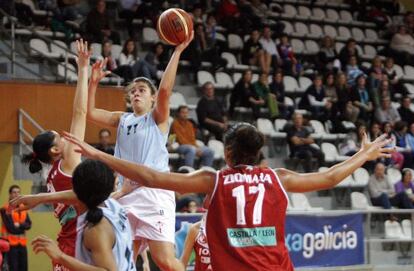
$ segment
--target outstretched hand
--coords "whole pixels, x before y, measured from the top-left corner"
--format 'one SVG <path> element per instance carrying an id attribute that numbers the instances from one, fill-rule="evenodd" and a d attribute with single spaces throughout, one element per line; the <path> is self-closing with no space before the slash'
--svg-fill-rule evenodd
<path id="1" fill-rule="evenodd" d="M 8 203 L 17 211 L 22 211 L 32 209 L 41 204 L 41 202 L 39 198 L 35 195 L 24 195 L 13 199 Z"/>
<path id="2" fill-rule="evenodd" d="M 176 46 L 175 50 L 181 53 L 181 52 L 185 50 L 186 47 L 190 44 L 193 39 L 194 35 L 194 31 L 191 32 L 191 33 L 185 41 L 180 44 Z"/>
<path id="3" fill-rule="evenodd" d="M 378 137 L 373 141 L 371 142 L 369 141 L 366 133 L 364 133 L 363 136 L 361 147 L 361 151 L 365 153 L 367 155 L 367 159 L 368 161 L 373 160 L 375 160 L 379 158 L 391 158 L 391 153 L 395 151 L 395 148 L 390 148 L 386 147 L 391 141 L 392 140 L 386 138 L 387 136 L 388 135 L 384 134 Z"/>
<path id="4" fill-rule="evenodd" d="M 63 253 L 54 241 L 48 237 L 44 235 L 40 235 L 32 241 L 33 251 L 34 249 L 35 254 L 39 254 L 37 253 L 42 252 L 46 253 L 53 262 L 59 262 L 61 257 Z"/>
<path id="5" fill-rule="evenodd" d="M 76 61 L 78 65 L 79 68 L 89 67 L 89 62 L 92 51 L 88 49 L 88 43 L 86 40 L 84 43 L 83 39 L 81 39 L 76 41 L 77 52 L 77 56 Z"/>
<path id="6" fill-rule="evenodd" d="M 73 144 L 77 146 L 74 150 L 75 152 L 83 154 L 81 155 L 83 156 L 91 159 L 95 159 L 99 153 L 100 151 L 88 144 L 87 143 L 80 140 L 73 135 L 67 132 L 63 132 L 63 137 L 68 141 Z"/>
<path id="7" fill-rule="evenodd" d="M 105 59 L 96 61 L 92 66 L 91 81 L 95 83 L 97 83 L 103 79 L 105 77 L 111 73 L 110 71 L 104 71 L 104 69 L 107 65 L 108 60 L 106 57 Z"/>

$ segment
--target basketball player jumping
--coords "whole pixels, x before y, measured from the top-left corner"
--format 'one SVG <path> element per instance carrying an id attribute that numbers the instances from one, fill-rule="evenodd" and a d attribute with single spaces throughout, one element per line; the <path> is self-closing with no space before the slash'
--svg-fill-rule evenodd
<path id="1" fill-rule="evenodd" d="M 253 125 L 242 123 L 230 128 L 224 137 L 225 153 L 225 159 L 228 167 L 216 173 L 201 170 L 188 174 L 168 173 L 158 172 L 145 166 L 139 165 L 111 156 L 99 151 L 87 144 L 66 133 L 65 138 L 78 146 L 78 151 L 88 158 L 95 159 L 102 161 L 127 178 L 147 187 L 167 189 L 181 193 L 205 193 L 212 196 L 207 218 L 206 225 L 212 268 L 219 271 L 231 269 L 239 271 L 262 270 L 284 271 L 293 269 L 284 240 L 285 231 L 284 227 L 288 198 L 286 192 L 306 192 L 332 188 L 360 167 L 367 161 L 390 156 L 394 149 L 384 147 L 390 142 L 383 135 L 370 143 L 364 135 L 360 150 L 354 155 L 345 161 L 331 167 L 324 172 L 300 174 L 286 169 L 278 169 L 264 168 L 253 166 L 257 162 L 260 150 L 264 143 L 264 137 Z"/>
<path id="2" fill-rule="evenodd" d="M 51 130 L 42 133 L 36 136 L 32 145 L 33 149 L 33 153 L 24 156 L 22 161 L 29 164 L 30 173 L 39 172 L 42 168 L 41 162 L 53 165 L 47 177 L 47 183 L 48 191 L 52 192 L 72 189 L 72 174 L 75 168 L 81 161 L 80 154 L 73 151 L 73 144 L 69 144 L 56 132 Z M 88 74 L 89 61 L 91 53 L 88 49 L 88 43 L 81 40 L 76 42 L 78 57 L 77 61 L 78 67 L 78 79 L 74 101 L 70 131 L 78 137 L 82 139 L 84 138 L 86 124 L 87 104 Z M 61 230 L 58 236 L 58 244 L 60 249 L 65 253 L 71 256 L 75 256 L 76 229 L 77 213 L 76 209 L 72 205 L 58 204 L 54 204 L 55 216 L 58 218 L 61 225 Z M 58 271 L 62 271 L 69 270 L 58 263 L 54 263 L 53 270 Z"/>
<path id="3" fill-rule="evenodd" d="M 169 157 L 166 146 L 169 124 L 168 125 L 170 111 L 169 104 L 169 99 L 172 93 L 178 65 L 181 54 L 191 41 L 194 33 L 186 41 L 176 47 L 167 66 L 160 83 L 158 91 L 149 79 L 142 77 L 137 78 L 126 87 L 127 99 L 131 104 L 134 113 L 112 112 L 95 108 L 95 96 L 98 83 L 107 74 L 99 67 L 95 67 L 92 72 L 88 98 L 88 120 L 103 126 L 118 127 L 115 156 L 132 162 L 145 165 L 157 171 L 169 172 Z M 156 189 L 144 187 L 137 187 L 134 191 L 121 197 L 119 201 L 127 210 L 132 229 L 134 241 L 134 252 L 136 256 L 148 246 L 154 261 L 163 270 L 184 270 L 181 262 L 175 258 L 174 246 L 175 240 L 174 230 L 175 226 L 175 199 L 174 192 L 161 189 Z"/>

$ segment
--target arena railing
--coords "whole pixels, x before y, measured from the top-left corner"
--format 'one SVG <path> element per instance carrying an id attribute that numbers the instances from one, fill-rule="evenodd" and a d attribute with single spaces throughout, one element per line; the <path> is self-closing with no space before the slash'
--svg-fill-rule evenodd
<path id="1" fill-rule="evenodd" d="M 18 116 L 19 138 L 19 155 L 22 156 L 23 154 L 23 150 L 24 148 L 32 153 L 33 149 L 30 145 L 34 138 L 34 137 L 29 131 L 29 129 L 26 129 L 24 124 L 26 120 L 28 122 L 37 130 L 37 134 L 46 130 L 38 124 L 26 111 L 20 108 L 18 112 Z"/>
<path id="2" fill-rule="evenodd" d="M 18 66 L 35 76 L 45 81 L 51 81 L 49 78 L 35 71 L 16 61 L 16 57 L 18 54 L 28 59 L 37 61 L 36 58 L 25 52 L 18 51 L 16 48 L 16 41 L 17 29 L 21 31 L 25 31 L 27 35 L 31 35 L 44 40 L 48 45 L 52 44 L 61 49 L 64 53 L 64 74 L 63 79 L 65 83 L 69 83 L 68 71 L 74 72 L 76 75 L 77 71 L 69 67 L 68 66 L 70 56 L 75 56 L 75 54 L 65 47 L 35 30 L 35 26 L 27 27 L 21 24 L 16 17 L 12 16 L 0 8 L 0 17 L 6 18 L 10 24 L 10 29 L 6 29 L 4 22 L 0 26 L 0 33 L 9 38 L 10 44 L 7 43 L 6 39 L 2 39 L 3 44 L 10 49 L 10 52 L 6 52 L 0 48 L 0 54 L 3 55 L 9 59 L 11 63 L 11 77 L 15 79 L 15 66 Z M 61 63 L 57 60 L 46 55 L 41 51 L 36 48 L 31 47 L 30 50 L 35 52 L 41 56 L 45 57 L 49 61 L 56 65 L 57 68 Z M 121 86 L 122 79 L 119 75 L 112 73 L 107 76 L 115 78 L 117 86 Z M 57 81 L 61 76 L 52 70 L 50 70 L 55 76 L 52 81 Z"/>

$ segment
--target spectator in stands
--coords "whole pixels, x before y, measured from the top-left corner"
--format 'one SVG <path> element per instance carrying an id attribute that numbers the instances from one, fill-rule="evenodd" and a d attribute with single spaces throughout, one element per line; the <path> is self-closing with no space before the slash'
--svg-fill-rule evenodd
<path id="1" fill-rule="evenodd" d="M 373 121 L 371 124 L 370 130 L 368 134 L 368 137 L 370 141 L 374 140 L 382 134 L 381 125 L 377 122 Z"/>
<path id="2" fill-rule="evenodd" d="M 109 40 L 116 44 L 120 44 L 120 37 L 119 32 L 113 31 L 112 20 L 111 21 L 112 16 L 109 15 L 106 10 L 106 4 L 105 0 L 98 0 L 96 3 L 96 8 L 90 11 L 87 17 L 86 22 L 86 31 L 87 39 L 91 42 L 102 43 Z"/>
<path id="3" fill-rule="evenodd" d="M 392 91 L 389 85 L 389 82 L 386 76 L 383 76 L 383 78 L 380 82 L 379 86 L 377 90 L 373 89 L 372 88 L 371 92 L 373 96 L 375 107 L 377 107 L 377 103 L 376 99 L 380 100 L 379 101 L 384 98 L 389 98 L 391 101 L 392 95 Z M 379 107 L 380 103 L 378 103 L 378 105 Z"/>
<path id="4" fill-rule="evenodd" d="M 74 0 L 59 0 L 57 1 L 62 21 L 75 21 L 82 18 L 85 14 L 86 16 L 89 9 L 88 1 Z"/>
<path id="5" fill-rule="evenodd" d="M 356 41 L 352 38 L 348 40 L 346 44 L 341 50 L 339 53 L 339 59 L 343 68 L 346 67 L 347 64 L 351 56 L 355 56 L 356 58 L 357 64 L 359 60 L 359 53 L 356 47 Z"/>
<path id="6" fill-rule="evenodd" d="M 295 76 L 300 73 L 301 69 L 297 59 L 296 58 L 294 54 L 293 49 L 289 41 L 288 35 L 285 33 L 283 33 L 280 38 L 280 42 L 277 46 L 278 54 L 280 57 L 282 68 L 285 74 L 287 74 Z"/>
<path id="7" fill-rule="evenodd" d="M 371 95 L 366 86 L 366 79 L 365 74 L 360 74 L 356 79 L 356 84 L 352 89 L 351 95 L 351 99 L 354 105 L 354 106 L 358 107 L 360 111 L 359 114 L 358 118 L 364 121 L 368 121 L 371 120 L 371 117 L 374 110 L 374 107 Z"/>
<path id="8" fill-rule="evenodd" d="M 350 121 L 354 123 L 357 121 L 360 112 L 359 107 L 353 104 L 351 97 L 352 89 L 348 87 L 347 83 L 347 79 L 345 74 L 339 71 L 336 78 L 336 88 L 338 96 L 338 109 L 340 116 L 340 120 Z"/>
<path id="9" fill-rule="evenodd" d="M 372 61 L 371 66 L 368 72 L 369 78 L 369 88 L 372 89 L 378 89 L 381 81 L 383 80 L 383 76 L 385 72 L 383 68 L 381 57 L 377 56 L 372 59 Z"/>
<path id="10" fill-rule="evenodd" d="M 158 71 L 156 66 L 151 65 L 145 60 L 139 58 L 137 50 L 135 43 L 133 39 L 128 39 L 124 44 L 122 51 L 120 55 L 119 60 L 120 67 L 127 66 L 132 70 L 132 76 L 133 78 L 141 76 L 145 77 L 150 79 L 157 80 L 161 79 L 162 71 Z"/>
<path id="11" fill-rule="evenodd" d="M 244 44 L 241 56 L 242 60 L 242 63 L 246 65 L 250 65 L 259 66 L 263 72 L 267 72 L 268 74 L 271 65 L 267 65 L 268 61 L 265 61 L 265 53 L 261 44 L 259 41 L 260 36 L 260 32 L 257 30 L 253 30 L 251 33 L 250 37 Z"/>
<path id="12" fill-rule="evenodd" d="M 202 24 L 204 23 L 203 16 L 203 11 L 201 5 L 197 4 L 196 5 L 195 4 L 191 13 L 190 13 L 192 17 L 194 25 L 195 24 Z"/>
<path id="13" fill-rule="evenodd" d="M 409 130 L 406 134 L 406 138 L 407 146 L 412 150 L 414 150 L 414 123 L 411 123 L 409 126 Z"/>
<path id="14" fill-rule="evenodd" d="M 7 239 L 10 245 L 10 250 L 7 256 L 8 258 L 8 265 L 10 271 L 28 271 L 27 247 L 26 249 L 27 239 L 25 235 L 27 230 L 31 229 L 31 221 L 27 211 L 17 211 L 12 208 L 7 202 L 0 210 L 2 222 L 2 226 L 1 230 L 2 238 Z M 9 201 L 10 201 L 20 196 L 21 190 L 18 185 L 13 185 L 9 187 Z"/>
<path id="15" fill-rule="evenodd" d="M 196 128 L 193 123 L 188 117 L 189 113 L 188 107 L 184 105 L 180 105 L 177 111 L 176 117 L 173 122 L 171 126 L 171 134 L 175 134 L 176 138 L 176 142 L 180 144 L 176 151 L 180 154 L 184 156 L 184 165 L 189 166 L 194 168 L 194 162 L 196 157 L 200 157 L 201 161 L 200 166 L 207 166 L 211 167 L 213 163 L 214 157 L 214 152 L 209 148 L 205 146 L 197 146 L 196 141 Z"/>
<path id="16" fill-rule="evenodd" d="M 102 45 L 102 59 L 107 59 L 107 61 L 106 70 L 118 75 L 123 78 L 126 82 L 128 82 L 132 81 L 134 77 L 132 68 L 128 65 L 124 65 L 118 66 L 117 61 L 112 56 L 112 43 L 109 41 L 105 41 Z"/>
<path id="17" fill-rule="evenodd" d="M 99 150 L 102 151 L 111 155 L 114 155 L 114 149 L 112 145 L 110 143 L 111 133 L 109 129 L 104 128 L 99 131 L 99 144 L 95 147 Z"/>
<path id="18" fill-rule="evenodd" d="M 391 154 L 391 159 L 386 159 L 382 161 L 384 161 L 386 165 L 392 164 L 395 168 L 402 169 L 404 164 L 405 157 L 403 154 L 404 149 L 397 147 L 396 137 L 394 133 L 392 125 L 388 122 L 385 122 L 382 129 L 384 134 L 386 134 L 388 139 L 392 140 L 391 141 L 387 146 L 389 148 L 394 148 L 397 150 Z"/>
<path id="19" fill-rule="evenodd" d="M 215 15 L 212 13 L 211 13 L 207 15 L 206 23 L 205 24 L 205 28 L 206 36 L 207 38 L 212 40 L 213 42 L 217 47 L 219 52 L 221 52 L 225 50 L 227 45 L 226 41 L 225 41 L 218 39 L 217 38 L 217 21 Z"/>
<path id="20" fill-rule="evenodd" d="M 401 118 L 398 112 L 395 108 L 391 106 L 391 101 L 389 97 L 383 97 L 381 101 L 381 106 L 376 108 L 375 113 L 375 119 L 380 123 L 389 122 L 393 127 L 396 122 L 401 120 Z"/>
<path id="21" fill-rule="evenodd" d="M 388 177 L 385 173 L 385 165 L 382 163 L 377 163 L 375 167 L 374 174 L 370 176 L 368 187 L 369 192 L 371 197 L 371 201 L 374 206 L 378 206 L 382 207 L 386 209 L 391 209 L 392 205 L 400 208 L 409 209 L 413 208 L 413 204 L 405 192 L 396 193 L 396 192 Z"/>
<path id="22" fill-rule="evenodd" d="M 10 7 L 14 6 L 13 15 L 17 18 L 19 22 L 26 26 L 31 26 L 33 23 L 34 14 L 31 8 L 23 1 L 11 1 L 15 3 L 9 3 Z"/>
<path id="23" fill-rule="evenodd" d="M 147 63 L 153 67 L 152 69 L 155 69 L 162 72 L 165 70 L 169 60 L 169 54 L 162 42 L 157 42 L 159 43 L 154 44 L 152 50 L 147 53 L 144 59 Z"/>
<path id="24" fill-rule="evenodd" d="M 275 41 L 272 38 L 272 32 L 270 26 L 266 26 L 263 28 L 263 32 L 262 36 L 259 41 L 263 47 L 264 53 L 265 64 L 266 70 L 270 70 L 270 67 L 272 67 L 276 70 L 278 65 L 281 65 L 281 61 L 279 56 L 278 53 Z"/>
<path id="25" fill-rule="evenodd" d="M 217 18 L 222 26 L 229 30 L 230 33 L 237 33 L 237 31 L 240 31 L 240 21 L 244 19 L 240 17 L 240 11 L 238 7 L 237 2 L 234 0 L 224 0 L 222 1 L 221 1 L 219 6 L 217 10 L 218 17 Z"/>
<path id="26" fill-rule="evenodd" d="M 272 81 L 269 85 L 270 92 L 275 95 L 277 100 L 279 112 L 279 115 L 283 118 L 290 118 L 290 117 L 293 112 L 294 108 L 292 107 L 288 107 L 285 103 L 285 87 L 283 79 L 283 73 L 281 69 L 277 69 L 274 73 L 272 77 Z"/>
<path id="27" fill-rule="evenodd" d="M 327 73 L 325 77 L 325 82 L 324 86 L 325 94 L 326 98 L 335 106 L 338 101 L 338 94 L 336 88 L 337 87 L 335 83 L 335 77 L 334 73 Z"/>
<path id="28" fill-rule="evenodd" d="M 212 63 L 213 70 L 217 70 L 217 69 L 226 67 L 227 61 L 221 57 L 217 47 L 213 40 L 206 35 L 205 29 L 203 24 L 196 24 L 194 27 L 194 39 L 190 44 L 188 49 L 188 54 L 190 54 L 186 57 L 190 60 L 193 67 L 195 71 L 199 70 L 202 61 L 207 61 Z"/>
<path id="29" fill-rule="evenodd" d="M 395 190 L 397 194 L 401 193 L 405 193 L 414 205 L 414 185 L 413 181 L 412 170 L 408 169 L 403 169 L 401 172 L 402 175 L 402 179 L 394 185 Z"/>
<path id="30" fill-rule="evenodd" d="M 392 95 L 392 99 L 398 98 L 396 97 L 396 93 L 397 94 L 404 96 L 408 94 L 407 90 L 404 88 L 400 81 L 400 77 L 397 73 L 396 68 L 394 64 L 394 60 L 392 57 L 388 57 L 385 62 L 384 72 L 385 74 L 388 79 L 390 86 Z"/>
<path id="31" fill-rule="evenodd" d="M 276 95 L 271 92 L 269 87 L 268 80 L 268 74 L 266 73 L 261 73 L 259 79 L 259 80 L 254 83 L 253 82 L 253 87 L 256 94 L 261 100 L 265 101 L 265 104 L 269 111 L 269 115 L 271 119 L 276 119 L 279 115 L 278 103 L 277 102 Z"/>
<path id="32" fill-rule="evenodd" d="M 245 70 L 241 78 L 235 85 L 231 94 L 230 100 L 229 115 L 232 116 L 234 115 L 234 109 L 237 105 L 249 108 L 251 108 L 253 113 L 254 118 L 256 119 L 260 117 L 260 109 L 266 102 L 258 96 L 255 91 L 251 82 L 252 78 L 252 70 Z"/>
<path id="33" fill-rule="evenodd" d="M 404 24 L 406 27 L 408 32 L 414 33 L 414 12 L 410 11 L 407 11 L 405 15 L 403 20 Z"/>
<path id="34" fill-rule="evenodd" d="M 403 25 L 398 28 L 398 32 L 393 36 L 390 45 L 390 53 L 393 57 L 400 65 L 404 65 L 408 63 L 413 63 L 414 55 L 414 39 L 407 30 L 406 26 Z"/>
<path id="35" fill-rule="evenodd" d="M 348 82 L 347 82 L 349 86 L 354 86 L 356 81 L 355 79 L 360 75 L 365 73 L 360 69 L 360 68 L 358 64 L 357 59 L 355 56 L 350 56 L 348 63 L 348 64 L 346 67 L 346 73 Z"/>
<path id="36" fill-rule="evenodd" d="M 414 113 L 411 109 L 411 98 L 407 96 L 405 96 L 402 100 L 400 108 L 398 110 L 402 120 L 406 122 L 410 125 L 413 123 L 414 123 Z"/>
<path id="37" fill-rule="evenodd" d="M 336 70 L 341 69 L 341 67 L 340 63 L 338 60 L 338 56 L 335 49 L 335 44 L 333 38 L 327 35 L 321 40 L 321 43 L 320 50 L 317 56 L 317 70 L 323 73 L 330 71 L 334 71 Z"/>
<path id="38" fill-rule="evenodd" d="M 319 148 L 313 145 L 315 143 L 314 139 L 310 136 L 310 132 L 307 128 L 303 126 L 303 117 L 301 113 L 295 112 L 293 115 L 293 125 L 286 128 L 287 135 L 287 139 L 289 144 L 290 150 L 290 157 L 295 158 L 304 159 L 303 166 L 306 172 L 312 172 L 312 158 L 316 158 L 319 163 L 318 167 L 323 164 L 324 160 L 324 155 Z"/>
<path id="39" fill-rule="evenodd" d="M 227 118 L 225 115 L 224 107 L 215 96 L 215 91 L 214 86 L 212 82 L 207 82 L 202 86 L 203 92 L 203 96 L 199 101 L 196 108 L 197 116 L 200 126 L 205 129 L 214 134 L 217 140 L 222 140 L 224 132 L 228 129 L 228 123 Z"/>
<path id="40" fill-rule="evenodd" d="M 149 3 L 148 1 L 126 0 L 120 0 L 120 9 L 119 17 L 126 19 L 126 24 L 130 38 L 135 39 L 137 38 L 137 33 L 133 24 L 133 21 L 135 18 L 144 20 L 146 18 L 150 19 L 154 21 L 155 17 L 156 8 L 148 5 Z"/>
<path id="41" fill-rule="evenodd" d="M 246 29 L 247 31 L 248 32 L 254 29 L 261 27 L 262 25 L 261 17 L 258 16 L 255 12 L 253 7 L 251 3 L 251 1 L 245 0 L 239 0 L 238 3 L 238 7 L 240 11 L 240 17 L 242 20 L 240 21 L 242 29 Z"/>
<path id="42" fill-rule="evenodd" d="M 313 80 L 313 84 L 309 86 L 303 95 L 299 103 L 299 108 L 308 110 L 312 112 L 313 116 L 317 119 L 321 121 L 325 121 L 329 119 L 332 107 L 332 103 L 326 96 L 325 90 L 323 85 L 322 76 L 316 74 Z"/>
<path id="43" fill-rule="evenodd" d="M 404 158 L 404 166 L 402 167 L 409 168 L 414 168 L 413 159 L 414 161 L 413 151 L 407 142 L 407 137 L 406 137 L 408 126 L 407 128 L 407 123 L 403 121 L 399 121 L 394 124 L 394 131 L 393 135 L 395 139 L 395 142 L 397 149 L 398 152 L 403 154 Z"/>

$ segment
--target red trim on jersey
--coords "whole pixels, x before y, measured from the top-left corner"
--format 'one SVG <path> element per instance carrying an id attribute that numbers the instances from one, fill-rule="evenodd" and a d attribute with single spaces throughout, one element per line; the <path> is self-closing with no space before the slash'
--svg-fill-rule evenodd
<path id="1" fill-rule="evenodd" d="M 286 211 L 288 202 L 286 194 L 276 174 L 272 169 L 249 166 L 239 166 L 221 170 L 217 176 L 215 191 L 212 196 L 207 218 L 207 234 L 213 270 L 228 270 L 230 266 L 232 270 L 243 271 L 258 270 L 287 271 L 294 270 L 284 241 Z"/>

